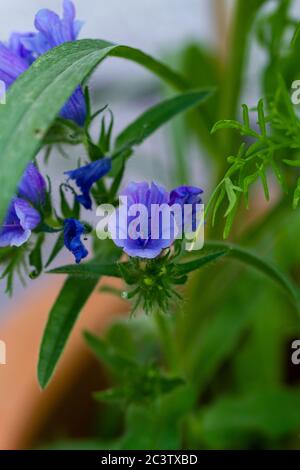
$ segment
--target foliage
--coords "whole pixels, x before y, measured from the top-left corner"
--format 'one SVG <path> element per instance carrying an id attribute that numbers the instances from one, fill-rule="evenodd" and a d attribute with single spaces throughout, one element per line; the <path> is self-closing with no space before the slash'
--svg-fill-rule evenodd
<path id="1" fill-rule="evenodd" d="M 179 73 L 139 50 L 101 40 L 83 40 L 65 43 L 41 56 L 9 89 L 6 106 L 0 109 L 0 153 L 2 198 L 0 202 L 0 216 L 2 221 L 28 162 L 43 157 L 46 166 L 54 146 L 68 157 L 79 147 L 83 155 L 75 171 L 89 168 L 74 181 L 83 192 L 87 190 L 94 204 L 104 203 L 118 206 L 118 197 L 128 162 L 140 145 L 165 124 L 176 155 L 169 161 L 170 177 L 175 184 L 188 185 L 192 178 L 188 152 L 196 139 L 208 168 L 212 169 L 205 213 L 206 242 L 203 251 L 184 251 L 184 240 L 177 240 L 152 259 L 127 256 L 111 240 L 97 241 L 94 227 L 87 223 L 77 190 L 69 180 L 60 181 L 57 205 L 49 176 L 44 206 L 39 208 L 41 221 L 23 247 L 0 247 L 0 261 L 8 292 L 12 293 L 15 274 L 35 279 L 44 272 L 68 276 L 51 310 L 41 344 L 38 367 L 38 380 L 42 389 L 48 385 L 80 313 L 102 276 L 116 277 L 124 281 L 120 290 L 106 286 L 106 291 L 130 301 L 132 309 L 131 319 L 111 325 L 103 339 L 85 331 L 84 340 L 109 373 L 109 388 L 95 392 L 94 397 L 104 415 L 115 411 L 112 435 L 105 437 L 104 430 L 90 440 L 75 444 L 62 443 L 60 447 L 127 449 L 240 448 L 262 448 L 299 447 L 298 433 L 300 426 L 298 381 L 292 378 L 289 344 L 299 333 L 299 305 L 300 259 L 298 247 L 300 187 L 300 121 L 298 109 L 292 102 L 289 89 L 300 71 L 298 56 L 300 41 L 298 21 L 292 16 L 293 1 L 237 0 L 232 22 L 232 41 L 222 65 L 217 51 L 198 44 L 189 44 L 176 54 Z M 115 136 L 113 112 L 106 104 L 97 110 L 93 109 L 88 80 L 96 68 L 108 57 L 133 61 L 158 77 L 164 84 L 158 91 L 168 96 L 144 112 Z M 260 93 L 255 108 L 244 103 L 238 112 L 240 96 L 245 87 L 250 44 L 256 38 L 266 53 L 266 64 L 260 72 Z M 74 251 L 82 249 L 81 234 L 94 240 L 91 256 L 88 262 L 52 267 L 66 243 L 65 220 L 77 220 L 79 231 L 69 241 Z M 84 89 L 86 119 L 83 126 L 57 115 L 78 84 Z M 111 168 L 94 180 L 94 164 L 111 161 Z M 53 239 L 52 249 L 45 260 L 44 243 L 47 237 Z"/>

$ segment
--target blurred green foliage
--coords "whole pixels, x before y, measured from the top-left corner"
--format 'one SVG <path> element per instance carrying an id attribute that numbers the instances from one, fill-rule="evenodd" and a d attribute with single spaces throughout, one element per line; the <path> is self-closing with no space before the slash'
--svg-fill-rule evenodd
<path id="1" fill-rule="evenodd" d="M 210 265 L 194 275 L 185 290 L 185 303 L 167 316 L 156 315 L 118 322 L 109 329 L 104 340 L 85 333 L 88 344 L 110 373 L 111 385 L 109 389 L 95 393 L 95 398 L 101 402 L 101 432 L 90 441 L 77 443 L 77 448 L 141 449 L 262 449 L 300 448 L 300 368 L 291 364 L 291 342 L 300 335 L 300 322 L 296 311 L 284 294 L 262 275 L 226 258 L 219 264 Z M 220 57 L 217 50 L 209 49 L 202 44 L 189 44 L 172 55 L 178 68 L 195 87 L 217 86 L 217 94 L 203 106 L 201 116 L 193 111 L 170 126 L 169 137 L 176 156 L 176 165 L 172 160 L 172 182 L 183 184 L 189 181 L 191 166 L 186 160 L 186 146 L 196 139 L 207 168 L 211 168 L 211 188 L 221 183 L 216 201 L 215 225 L 207 224 L 209 238 L 221 239 L 224 229 L 222 214 L 226 214 L 225 235 L 235 242 L 274 262 L 292 277 L 295 283 L 300 284 L 300 251 L 297 246 L 300 227 L 299 209 L 293 211 L 292 202 L 300 199 L 297 190 L 298 168 L 285 164 L 283 160 L 299 161 L 299 125 L 298 110 L 288 99 L 292 81 L 300 77 L 298 20 L 291 16 L 292 1 L 236 0 L 226 57 Z M 260 101 L 253 113 L 245 105 L 240 116 L 240 97 L 245 87 L 250 54 L 250 45 L 255 39 L 266 51 L 266 61 L 260 73 Z M 257 153 L 245 173 L 237 164 L 249 149 Z M 221 119 L 220 133 L 210 134 L 214 124 Z M 267 198 L 272 200 L 266 205 L 261 194 L 261 185 Z M 247 204 L 241 204 L 240 192 L 246 194 Z M 238 173 L 230 173 L 231 165 L 237 165 Z M 282 122 L 291 124 L 289 129 L 280 126 Z M 76 444 L 63 443 L 62 447 L 70 448 Z M 281 148 L 273 148 L 276 142 L 282 143 Z M 105 435 L 105 427 L 114 431 Z"/>

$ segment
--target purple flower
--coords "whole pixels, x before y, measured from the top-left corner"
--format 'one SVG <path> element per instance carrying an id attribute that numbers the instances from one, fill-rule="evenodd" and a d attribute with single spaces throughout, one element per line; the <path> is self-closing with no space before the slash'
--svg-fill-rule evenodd
<path id="1" fill-rule="evenodd" d="M 20 246 L 27 242 L 31 235 L 33 229 L 35 229 L 39 224 L 41 219 L 38 211 L 31 206 L 29 202 L 19 198 L 14 198 L 11 203 L 7 214 L 0 232 L 0 247 L 13 246 Z"/>
<path id="2" fill-rule="evenodd" d="M 63 5 L 63 17 L 61 20 L 56 13 L 46 9 L 40 10 L 35 17 L 35 26 L 38 32 L 32 33 L 13 33 L 10 38 L 8 45 L 0 44 L 0 79 L 3 80 L 8 87 L 41 55 L 53 48 L 67 42 L 76 40 L 81 28 L 82 23 L 75 19 L 75 8 L 73 4 L 70 0 L 64 0 Z M 63 118 L 72 120 L 81 126 L 84 124 L 86 116 L 86 106 L 84 96 L 82 89 L 78 86 L 74 93 L 64 106 L 60 113 Z"/>
<path id="3" fill-rule="evenodd" d="M 43 205 L 45 201 L 46 189 L 46 183 L 43 177 L 36 167 L 33 163 L 29 163 L 18 186 L 18 195 L 22 198 L 27 200 L 36 206 Z"/>
<path id="4" fill-rule="evenodd" d="M 33 229 L 37 227 L 41 220 L 40 214 L 36 208 L 41 208 L 45 201 L 46 184 L 44 179 L 32 162 L 27 167 L 19 184 L 17 192 L 19 195 L 12 200 L 3 224 L 0 229 L 0 247 L 11 246 L 20 246 L 26 242 L 29 238 Z"/>
<path id="5" fill-rule="evenodd" d="M 26 60 L 13 51 L 8 47 L 2 43 L 0 43 L 0 78 L 6 85 L 8 87 L 28 68 L 28 64 Z"/>
<path id="6" fill-rule="evenodd" d="M 101 177 L 105 176 L 111 169 L 111 158 L 103 158 L 88 164 L 77 169 L 65 172 L 65 174 L 69 176 L 69 178 L 75 181 L 77 185 L 80 189 L 82 194 L 75 197 L 81 205 L 82 204 L 86 209 L 91 209 L 92 205 L 92 201 L 90 195 L 90 190 L 93 184 L 98 181 Z"/>
<path id="7" fill-rule="evenodd" d="M 164 188 L 157 185 L 153 182 L 150 186 L 147 182 L 130 183 L 127 187 L 120 195 L 127 198 L 126 214 L 123 213 L 122 206 L 117 209 L 115 220 L 112 216 L 109 223 L 109 228 L 113 239 L 116 245 L 122 248 L 129 256 L 152 259 L 158 257 L 164 249 L 170 247 L 174 240 L 174 221 L 172 213 L 167 224 L 160 224 L 159 208 L 168 207 L 169 199 L 169 194 Z M 141 205 L 145 206 L 146 212 L 142 214 Z M 116 222 L 115 231 L 113 224 Z"/>
<path id="8" fill-rule="evenodd" d="M 195 231 L 197 227 L 197 205 L 202 203 L 201 197 L 200 195 L 204 192 L 199 188 L 191 186 L 179 186 L 171 191 L 170 196 L 169 205 L 179 204 L 183 208 L 182 219 L 182 230 L 184 230 L 184 226 L 189 231 Z M 191 205 L 190 210 L 184 210 L 184 205 Z"/>
<path id="9" fill-rule="evenodd" d="M 84 233 L 84 227 L 78 220 L 71 218 L 64 220 L 64 243 L 67 249 L 75 255 L 75 260 L 77 264 L 84 258 L 88 255 L 88 252 L 81 240 L 81 237 Z"/>

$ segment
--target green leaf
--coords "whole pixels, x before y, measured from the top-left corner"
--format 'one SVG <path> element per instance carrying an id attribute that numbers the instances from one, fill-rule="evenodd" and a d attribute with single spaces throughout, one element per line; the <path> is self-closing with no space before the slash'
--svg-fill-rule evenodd
<path id="1" fill-rule="evenodd" d="M 70 207 L 65 194 L 64 189 L 67 190 L 69 189 L 66 184 L 61 184 L 59 189 L 60 193 L 60 205 L 61 213 L 63 218 L 73 218 L 71 217 L 78 219 L 80 215 L 80 205 L 76 198 L 74 197 L 73 207 Z"/>
<path id="2" fill-rule="evenodd" d="M 283 159 L 283 162 L 289 166 L 295 167 L 299 167 L 300 165 L 300 160 L 295 160 Z"/>
<path id="3" fill-rule="evenodd" d="M 227 254 L 227 249 L 222 251 L 221 251 L 210 254 L 206 256 L 203 256 L 199 259 L 194 260 L 190 262 L 178 264 L 176 266 L 176 270 L 180 275 L 184 275 L 196 270 L 214 261 L 223 256 Z"/>
<path id="4" fill-rule="evenodd" d="M 116 140 L 116 147 L 115 151 L 119 152 L 121 149 L 131 147 L 142 143 L 145 139 L 173 117 L 183 112 L 198 106 L 212 95 L 212 90 L 209 89 L 191 91 L 171 98 L 170 98 L 154 106 L 148 110 L 139 117 L 125 129 L 119 135 Z"/>
<path id="5" fill-rule="evenodd" d="M 44 333 L 40 349 L 38 368 L 38 377 L 39 383 L 42 388 L 46 387 L 53 374 L 58 361 L 62 353 L 68 338 L 75 323 L 84 305 L 99 282 L 100 276 L 93 278 L 79 279 L 72 276 L 68 277 L 50 313 L 49 318 Z M 105 244 L 103 240 L 101 254 L 97 257 L 104 262 L 115 262 L 120 257 L 120 252 L 109 240 Z"/>
<path id="6" fill-rule="evenodd" d="M 195 320 L 188 337 L 180 349 L 183 357 L 182 362 L 182 366 L 189 379 L 198 392 L 198 397 L 203 393 L 223 363 L 229 359 L 240 343 L 241 339 L 249 327 L 251 320 L 255 314 L 254 302 L 254 298 L 249 298 L 247 305 L 240 300 L 237 288 L 233 300 L 236 308 L 232 308 L 232 304 L 225 303 L 219 305 L 215 314 L 210 316 L 205 323 L 200 327 L 195 328 Z M 214 296 L 218 297 L 218 292 L 216 291 Z"/>
<path id="7" fill-rule="evenodd" d="M 70 276 L 66 281 L 51 311 L 42 340 L 40 351 L 38 367 L 38 377 L 39 383 L 42 388 L 46 387 L 55 369 L 58 360 L 65 346 L 67 340 L 82 308 L 96 286 L 100 278 L 92 279 L 86 279 L 81 281 L 79 287 L 78 279 Z"/>
<path id="8" fill-rule="evenodd" d="M 294 211 L 298 207 L 300 199 L 300 178 L 298 178 L 296 189 L 295 188 L 293 199 L 293 207 Z"/>
<path id="9" fill-rule="evenodd" d="M 242 189 L 234 185 L 230 179 L 231 178 L 226 177 L 224 181 L 226 193 L 229 201 L 229 205 L 226 212 L 224 217 L 226 217 L 232 212 L 236 205 L 237 201 L 237 197 L 235 191 L 242 192 Z"/>
<path id="10" fill-rule="evenodd" d="M 257 111 L 258 115 L 258 122 L 261 132 L 262 136 L 265 137 L 267 136 L 266 126 L 266 122 L 264 112 L 264 104 L 262 99 L 260 99 L 258 103 Z"/>
<path id="11" fill-rule="evenodd" d="M 137 363 L 128 357 L 118 354 L 110 344 L 106 341 L 86 331 L 84 335 L 85 340 L 98 359 L 105 363 L 106 366 L 110 367 L 113 372 L 117 375 L 119 375 L 121 370 L 124 370 L 124 368 L 131 369 L 137 366 Z"/>
<path id="12" fill-rule="evenodd" d="M 47 261 L 45 265 L 45 268 L 49 268 L 48 267 L 53 261 L 62 249 L 64 246 L 64 236 L 63 232 L 59 234 L 51 252 Z"/>
<path id="13" fill-rule="evenodd" d="M 224 242 L 215 242 L 205 242 L 205 249 L 214 250 L 212 254 L 205 256 L 203 256 L 199 259 L 185 264 L 192 266 L 193 262 L 196 269 L 205 263 L 216 260 L 221 257 L 226 256 L 237 260 L 260 271 L 262 273 L 270 278 L 275 282 L 287 293 L 300 313 L 300 293 L 298 287 L 287 275 L 283 273 L 275 266 L 270 262 L 255 254 L 243 248 L 236 245 Z M 197 260 L 200 263 L 198 267 L 197 266 Z"/>
<path id="14" fill-rule="evenodd" d="M 152 402 L 141 405 L 133 404 L 128 407 L 125 426 L 125 432 L 118 444 L 118 449 L 123 450 L 130 450 L 147 449 L 151 450 L 158 449 L 174 450 L 179 449 L 182 444 L 182 421 L 186 414 L 190 412 L 195 399 L 193 392 L 189 386 L 179 386 L 170 392 L 160 397 Z"/>
<path id="15" fill-rule="evenodd" d="M 233 120 L 221 120 L 214 124 L 214 125 L 211 131 L 211 135 L 218 131 L 222 129 L 233 129 L 238 130 L 241 134 L 242 135 L 248 135 L 254 137 L 259 137 L 257 133 L 251 129 L 241 124 L 237 121 Z"/>
<path id="16" fill-rule="evenodd" d="M 274 440 L 279 439 L 299 429 L 300 415 L 300 397 L 299 390 L 277 389 L 255 392 L 242 397 L 230 396 L 219 400 L 212 405 L 207 407 L 200 415 L 199 429 L 202 437 L 212 448 L 236 448 L 237 443 L 243 442 L 242 437 L 249 437 L 245 442 L 249 442 L 251 435 L 266 437 Z"/>
<path id="17" fill-rule="evenodd" d="M 118 278 L 122 277 L 118 264 L 102 264 L 92 261 L 92 262 L 81 264 L 75 265 L 77 264 L 68 265 L 52 269 L 52 270 L 47 273 L 56 274 L 68 274 L 74 277 L 78 278 L 98 278 L 103 275 L 107 276 L 118 277 Z"/>
<path id="18" fill-rule="evenodd" d="M 249 128 L 250 127 L 249 110 L 248 106 L 245 104 L 242 105 L 243 113 L 243 119 L 245 127 Z"/>
<path id="19" fill-rule="evenodd" d="M 226 256 L 236 259 L 256 269 L 276 282 L 289 296 L 299 311 L 300 307 L 300 293 L 298 288 L 288 276 L 280 271 L 279 269 L 270 262 L 255 254 L 243 248 L 236 245 L 224 242 L 207 242 L 204 248 L 218 250 L 226 250 Z"/>
<path id="20" fill-rule="evenodd" d="M 258 170 L 260 178 L 261 178 L 262 183 L 264 191 L 264 194 L 267 201 L 269 201 L 270 197 L 267 178 L 265 171 L 264 165 L 261 165 Z"/>
<path id="21" fill-rule="evenodd" d="M 41 273 L 43 268 L 42 254 L 41 250 L 44 240 L 45 237 L 43 233 L 42 233 L 38 236 L 36 244 L 34 248 L 31 252 L 29 256 L 29 258 L 30 266 L 34 268 L 31 272 L 30 274 L 30 278 L 33 279 L 37 278 Z"/>
<path id="22" fill-rule="evenodd" d="M 140 51 L 126 46 L 122 46 L 99 40 L 82 40 L 74 42 L 69 42 L 51 50 L 36 60 L 28 70 L 11 86 L 7 95 L 7 104 L 0 109 L 0 164 L 1 168 L 0 181 L 2 192 L 0 207 L 0 221 L 4 218 L 6 210 L 28 162 L 32 160 L 43 145 L 43 140 L 48 130 L 62 107 L 77 86 L 92 73 L 96 66 L 108 56 L 121 57 L 135 62 L 145 67 L 176 88 L 182 90 L 189 89 L 184 79 L 163 64 Z"/>

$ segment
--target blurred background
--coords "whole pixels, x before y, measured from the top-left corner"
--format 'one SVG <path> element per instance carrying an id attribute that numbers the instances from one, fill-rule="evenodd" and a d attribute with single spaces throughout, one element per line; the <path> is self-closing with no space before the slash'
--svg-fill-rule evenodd
<path id="1" fill-rule="evenodd" d="M 187 288 L 184 309 L 168 320 L 171 347 L 165 350 L 164 325 L 149 317 L 127 321 L 128 305 L 108 293 L 95 293 L 88 303 L 67 348 L 65 356 L 47 392 L 39 391 L 35 375 L 39 342 L 47 315 L 63 282 L 61 278 L 43 276 L 24 287 L 18 282 L 12 299 L 4 295 L 4 286 L 0 285 L 0 338 L 7 343 L 7 365 L 0 368 L 0 448 L 23 448 L 45 446 L 52 448 L 173 448 L 299 448 L 300 414 L 299 371 L 290 362 L 290 344 L 300 333 L 299 320 L 285 296 L 267 279 L 230 261 L 218 268 L 214 266 L 193 277 Z M 233 54 L 232 30 L 236 2 L 221 0 L 111 0 L 107 2 L 96 0 L 76 0 L 77 17 L 85 22 L 80 38 L 99 38 L 136 47 L 164 61 L 187 76 L 195 86 L 217 85 L 223 91 L 228 64 L 240 63 L 241 79 L 233 91 L 235 104 L 226 107 L 226 101 L 221 92 L 204 107 L 208 132 L 217 118 L 232 119 L 240 115 L 240 104 L 246 102 L 251 108 L 263 93 L 262 76 L 269 60 L 267 52 L 256 38 L 256 25 L 251 6 L 260 19 L 278 10 L 280 1 L 250 0 L 239 6 L 242 22 L 239 26 L 249 33 L 249 40 L 245 39 L 244 60 Z M 138 148 L 126 171 L 124 185 L 131 180 L 155 180 L 169 187 L 186 183 L 195 184 L 205 190 L 205 200 L 224 168 L 224 163 L 232 148 L 227 142 L 223 148 L 204 132 L 200 132 L 192 115 L 177 119 Z M 121 379 L 107 372 L 107 366 L 93 358 L 81 337 L 83 328 L 102 333 L 108 330 L 107 343 L 116 356 L 124 352 L 146 366 L 158 362 L 162 369 L 183 376 L 187 385 L 178 392 L 171 390 L 158 404 L 152 396 L 146 407 L 161 419 L 154 422 L 138 400 L 126 408 L 115 404 L 103 405 L 92 398 L 91 393 Z M 119 131 L 136 116 L 171 92 L 144 70 L 128 62 L 110 59 L 101 66 L 92 78 L 90 86 L 95 106 L 108 104 L 115 116 L 115 132 Z M 253 203 L 247 215 L 243 214 L 232 238 L 267 256 L 298 281 L 300 277 L 297 237 L 300 227 L 299 213 L 286 206 L 272 217 L 267 231 L 262 223 L 256 231 L 256 225 L 273 207 L 281 196 L 274 184 L 270 206 L 263 203 L 259 188 L 252 195 Z M 5 41 L 12 31 L 31 31 L 35 12 L 42 7 L 61 12 L 61 0 L 3 0 L 0 5 L 1 40 Z M 51 157 L 46 172 L 60 177 L 71 165 L 56 152 Z M 300 2 L 286 2 L 290 7 L 291 16 L 296 15 Z M 155 438 L 158 427 L 162 429 L 160 438 Z M 75 161 L 80 155 L 80 150 L 75 150 Z M 71 261 L 66 253 L 61 261 Z M 249 224 L 250 229 L 246 237 L 244 232 Z"/>

